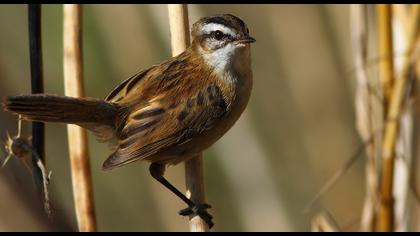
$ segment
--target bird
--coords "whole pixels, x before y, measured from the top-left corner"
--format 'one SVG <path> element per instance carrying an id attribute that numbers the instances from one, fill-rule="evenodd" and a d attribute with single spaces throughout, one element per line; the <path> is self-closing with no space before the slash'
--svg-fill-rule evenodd
<path id="1" fill-rule="evenodd" d="M 178 55 L 138 72 L 121 83 L 103 99 L 87 97 L 72 97 L 47 94 L 38 94 L 11 96 L 4 97 L 3 104 L 4 110 L 20 115 L 24 120 L 44 122 L 58 122 L 78 125 L 93 132 L 99 141 L 110 143 L 114 152 L 103 162 L 102 170 L 110 170 L 140 160 L 150 162 L 149 170 L 152 177 L 157 180 L 186 203 L 188 207 L 180 211 L 181 215 L 199 215 L 212 227 L 212 216 L 206 211 L 211 205 L 192 202 L 164 177 L 165 167 L 189 160 L 208 148 L 223 136 L 237 121 L 245 109 L 251 96 L 253 81 L 250 44 L 256 41 L 250 34 L 247 25 L 238 17 L 231 14 L 219 14 L 201 18 L 193 24 L 191 29 L 192 43 L 185 51 Z"/>

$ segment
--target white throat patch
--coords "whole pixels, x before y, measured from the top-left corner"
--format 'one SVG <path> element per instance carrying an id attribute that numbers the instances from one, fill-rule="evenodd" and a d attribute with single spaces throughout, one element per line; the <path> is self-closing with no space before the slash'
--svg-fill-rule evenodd
<path id="1" fill-rule="evenodd" d="M 236 49 L 234 45 L 230 44 L 229 44 L 224 47 L 217 50 L 209 53 L 209 52 L 204 51 L 200 48 L 201 53 L 207 64 L 214 68 L 217 72 L 222 72 L 231 61 Z"/>

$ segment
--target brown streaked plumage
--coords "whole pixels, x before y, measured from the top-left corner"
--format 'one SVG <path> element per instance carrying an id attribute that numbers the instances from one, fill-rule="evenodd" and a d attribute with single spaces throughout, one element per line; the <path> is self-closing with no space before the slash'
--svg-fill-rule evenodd
<path id="1" fill-rule="evenodd" d="M 191 158 L 209 147 L 231 128 L 246 107 L 252 87 L 252 75 L 250 61 L 250 43 L 256 41 L 249 36 L 248 29 L 243 21 L 232 15 L 227 14 L 203 18 L 194 24 L 192 31 L 193 41 L 191 47 L 179 55 L 142 71 L 127 79 L 118 86 L 103 100 L 91 98 L 74 98 L 42 94 L 7 97 L 3 104 L 6 110 L 20 114 L 25 119 L 37 121 L 60 122 L 76 124 L 93 131 L 99 140 L 111 142 L 115 150 L 103 164 L 103 169 L 107 170 L 139 160 L 145 160 L 152 163 L 150 170 L 153 176 L 187 203 L 192 210 L 195 205 L 194 211 L 183 211 L 198 214 L 211 223 L 211 218 L 205 210 L 206 206 L 198 207 L 167 182 L 163 175 L 165 165 L 176 164 Z"/>

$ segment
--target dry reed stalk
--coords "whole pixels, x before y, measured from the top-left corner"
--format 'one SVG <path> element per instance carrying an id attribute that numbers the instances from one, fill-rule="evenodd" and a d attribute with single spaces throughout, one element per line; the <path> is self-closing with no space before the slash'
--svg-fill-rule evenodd
<path id="1" fill-rule="evenodd" d="M 395 81 L 394 75 L 393 45 L 392 34 L 392 16 L 391 5 L 387 4 L 378 4 L 376 7 L 378 19 L 378 32 L 379 58 L 381 58 L 379 61 L 379 78 L 382 84 L 383 95 L 384 117 L 388 116 L 387 115 L 387 107 L 391 98 L 392 85 Z M 389 203 L 391 204 L 389 215 L 390 218 L 387 224 L 389 228 L 385 231 L 392 231 L 394 227 L 393 222 L 394 213 L 393 210 L 393 203 Z M 377 224 L 381 224 L 380 219 Z M 384 204 L 379 204 L 382 206 Z M 379 228 L 376 229 L 380 230 Z"/>
<path id="2" fill-rule="evenodd" d="M 381 79 L 384 96 L 385 109 L 389 103 L 392 87 L 394 80 L 394 63 L 393 56 L 392 23 L 392 12 L 390 4 L 377 4 L 378 19 L 379 47 L 379 58 L 382 58 L 379 62 L 379 79 Z"/>
<path id="3" fill-rule="evenodd" d="M 193 158 L 185 163 L 186 181 L 187 191 L 187 195 L 193 202 L 197 203 L 205 203 L 206 200 L 205 193 L 203 170 L 203 157 L 202 152 L 201 154 Z M 192 216 L 194 217 L 190 217 L 189 227 L 191 232 L 205 232 L 209 231 L 208 225 L 201 217 L 197 216 Z"/>
<path id="4" fill-rule="evenodd" d="M 407 89 L 409 73 L 412 63 L 412 59 L 411 55 L 414 50 L 420 24 L 420 5 L 416 5 L 414 6 L 407 39 L 407 46 L 405 51 L 409 56 L 404 57 L 400 73 L 398 75 L 392 90 L 390 102 L 388 108 L 387 121 L 385 126 L 382 156 L 381 194 L 380 209 L 378 215 L 378 219 L 377 230 L 382 231 L 392 231 L 394 228 L 394 215 L 393 210 L 394 206 L 393 191 L 395 150 L 397 138 L 399 133 L 399 123 L 402 111 L 403 101 L 407 96 Z"/>
<path id="5" fill-rule="evenodd" d="M 186 4 L 168 4 L 168 11 L 171 37 L 172 55 L 175 56 L 184 51 L 190 44 L 190 38 L 188 18 L 188 8 Z M 186 186 L 187 196 L 196 203 L 205 203 L 205 196 L 203 176 L 202 154 L 201 154 L 189 160 L 185 164 Z M 189 228 L 191 232 L 205 232 L 209 231 L 207 223 L 198 216 L 191 216 L 189 223 Z"/>
<path id="6" fill-rule="evenodd" d="M 414 165 L 416 161 L 415 145 L 418 131 L 415 119 L 415 98 L 417 89 L 413 87 L 416 84 L 411 78 L 408 87 L 409 91 L 405 103 L 405 107 L 401 113 L 400 122 L 400 129 L 395 148 L 396 156 L 395 162 L 394 183 L 395 186 L 393 191 L 395 204 L 394 207 L 394 231 L 404 232 L 410 230 L 413 209 L 415 202 L 415 195 L 413 191 L 413 187 L 414 183 L 412 177 L 414 177 L 415 169 Z M 392 7 L 394 51 L 394 65 L 396 73 L 399 73 L 403 57 L 397 57 L 398 54 L 406 55 L 405 49 L 407 41 L 408 29 L 410 25 L 410 16 L 412 5 L 402 5 L 396 4 Z"/>
<path id="7" fill-rule="evenodd" d="M 372 82 L 370 77 L 368 77 L 367 66 L 368 49 L 367 12 L 367 6 L 356 4 L 351 5 L 351 22 L 352 42 L 354 50 L 355 75 L 357 83 L 355 98 L 356 120 L 357 131 L 366 145 L 365 149 L 367 154 L 366 169 L 366 194 L 362 212 L 361 223 L 361 231 L 372 231 L 374 227 L 376 219 L 377 194 L 378 184 L 376 162 L 377 164 L 377 156 L 378 140 L 381 136 L 376 134 L 381 125 L 377 118 L 380 111 L 377 97 L 372 89 Z M 371 142 L 366 141 L 371 140 Z"/>
<path id="8" fill-rule="evenodd" d="M 420 38 L 418 38 L 417 41 L 416 45 L 416 50 L 415 54 L 417 58 L 420 58 Z M 419 79 L 420 73 L 420 60 L 417 60 L 415 68 L 415 70 L 417 77 L 415 78 Z"/>
<path id="9" fill-rule="evenodd" d="M 312 228 L 312 232 L 340 232 L 340 230 L 337 223 L 335 221 L 333 217 L 327 212 L 322 212 L 313 217 L 311 228 Z"/>
<path id="10" fill-rule="evenodd" d="M 420 231 L 420 214 L 419 216 L 420 208 L 420 199 L 419 182 L 418 177 L 419 175 L 418 170 L 419 164 L 418 154 L 419 154 L 420 140 L 418 135 L 413 135 L 413 157 L 409 167 L 411 172 L 410 181 L 410 188 L 412 195 L 412 204 L 407 208 L 409 209 L 408 230 L 416 232 Z M 419 98 L 418 93 L 420 84 L 418 82 L 420 78 L 420 60 L 417 58 L 420 58 L 420 37 L 418 37 L 416 45 L 415 57 L 417 57 L 414 76 L 415 81 L 415 89 L 416 93 L 414 99 L 414 114 L 414 118 L 416 121 L 420 118 L 419 107 Z M 414 122 L 414 132 L 420 132 L 419 126 L 418 122 Z"/>
<path id="11" fill-rule="evenodd" d="M 79 231 L 84 232 L 89 232 L 96 231 L 96 223 L 90 165 L 89 160 L 87 139 L 86 132 L 83 128 L 75 125 L 67 125 L 68 134 L 69 154 L 70 158 L 73 190 L 74 200 Z M 82 35 L 81 34 L 82 21 L 81 6 L 78 4 L 64 4 L 63 8 L 64 18 L 63 36 L 64 42 L 64 70 L 65 92 L 66 96 L 79 97 L 84 97 L 83 72 Z"/>
<path id="12" fill-rule="evenodd" d="M 410 15 L 408 9 L 406 8 L 410 6 L 406 4 L 391 4 L 392 6 L 393 18 L 397 18 L 400 23 L 400 27 L 403 27 L 403 31 L 406 32 L 407 32 L 410 20 Z"/>
<path id="13" fill-rule="evenodd" d="M 183 52 L 190 44 L 190 39 L 188 13 L 188 6 L 185 4 L 168 4 L 168 11 L 170 28 L 171 36 L 171 41 L 172 55 L 175 56 Z"/>

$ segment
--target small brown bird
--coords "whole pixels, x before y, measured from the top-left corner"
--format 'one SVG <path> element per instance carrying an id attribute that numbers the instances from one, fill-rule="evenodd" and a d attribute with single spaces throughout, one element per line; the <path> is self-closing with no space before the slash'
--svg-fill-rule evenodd
<path id="1" fill-rule="evenodd" d="M 230 14 L 225 14 L 202 18 L 192 26 L 192 45 L 179 55 L 140 72 L 127 79 L 112 91 L 104 100 L 92 98 L 76 98 L 42 94 L 7 97 L 3 103 L 5 110 L 19 114 L 25 119 L 35 121 L 72 123 L 90 130 L 102 141 L 111 142 L 116 149 L 103 164 L 103 169 L 107 170 L 139 160 L 151 161 L 150 170 L 151 175 L 184 201 L 190 207 L 181 211 L 181 215 L 198 214 L 211 226 L 211 217 L 205 210 L 211 206 L 204 204 L 195 204 L 166 180 L 163 176 L 166 165 L 174 165 L 195 156 L 213 144 L 229 130 L 244 111 L 250 96 L 252 85 L 252 76 L 249 44 L 256 41 L 249 35 L 249 30 L 242 20 Z"/>

